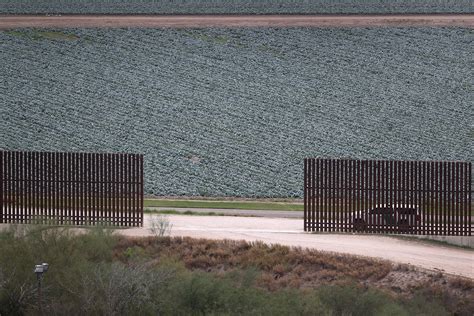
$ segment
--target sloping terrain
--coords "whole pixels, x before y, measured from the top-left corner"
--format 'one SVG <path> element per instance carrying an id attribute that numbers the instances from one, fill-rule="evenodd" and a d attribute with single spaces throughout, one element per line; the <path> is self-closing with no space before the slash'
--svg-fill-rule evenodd
<path id="1" fill-rule="evenodd" d="M 334 0 L 234 0 L 126 0 L 82 0 L 78 1 L 66 0 L 0 0 L 0 13 L 16 14 L 20 13 L 33 14 L 56 14 L 60 13 L 89 14 L 93 13 L 110 14 L 222 14 L 226 13 L 237 14 L 273 14 L 277 13 L 290 14 L 298 13 L 313 14 L 367 14 L 382 13 L 386 14 L 401 13 L 461 13 L 474 12 L 474 3 L 470 0 Z"/>
<path id="2" fill-rule="evenodd" d="M 472 160 L 474 129 L 472 121 L 474 92 L 471 71 L 474 58 L 472 52 L 473 30 L 464 28 L 268 29 L 169 29 L 15 30 L 0 32 L 0 149 L 21 150 L 120 151 L 145 153 L 146 194 L 161 195 L 270 196 L 302 196 L 302 158 L 311 156 L 392 159 L 435 159 Z"/>

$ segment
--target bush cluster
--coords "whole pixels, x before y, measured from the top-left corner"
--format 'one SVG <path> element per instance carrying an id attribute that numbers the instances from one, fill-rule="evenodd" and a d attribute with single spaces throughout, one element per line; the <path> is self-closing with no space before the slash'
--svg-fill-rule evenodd
<path id="1" fill-rule="evenodd" d="M 312 288 L 299 288 L 289 287 L 272 290 L 257 285 L 261 277 L 261 266 L 241 265 L 223 273 L 211 273 L 187 268 L 185 262 L 171 256 L 152 257 L 141 245 L 124 248 L 118 246 L 122 239 L 106 230 L 94 229 L 85 232 L 64 228 L 40 227 L 28 228 L 17 226 L 0 233 L 0 315 L 35 315 L 40 313 L 40 308 L 36 278 L 33 272 L 34 264 L 48 262 L 50 267 L 43 280 L 42 313 L 50 315 L 205 315 L 386 315 L 443 315 L 448 313 L 440 303 L 420 297 L 410 300 L 401 300 L 376 289 L 365 287 L 355 283 L 316 286 Z M 158 247 L 165 247 L 170 238 L 157 237 L 146 240 Z M 277 272 L 285 269 L 276 264 L 272 269 Z"/>

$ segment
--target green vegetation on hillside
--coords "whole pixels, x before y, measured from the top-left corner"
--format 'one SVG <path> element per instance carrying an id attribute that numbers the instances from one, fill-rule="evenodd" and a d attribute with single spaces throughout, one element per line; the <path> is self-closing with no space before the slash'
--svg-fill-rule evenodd
<path id="1" fill-rule="evenodd" d="M 307 157 L 370 159 L 473 160 L 470 118 L 474 116 L 471 66 L 474 62 L 472 30 L 465 28 L 389 28 L 248 28 L 208 29 L 89 29 L 47 30 L 40 32 L 64 32 L 75 35 L 76 40 L 33 40 L 40 30 L 28 29 L 0 31 L 0 59 L 2 63 L 0 74 L 0 102 L 7 111 L 0 125 L 1 149 L 17 150 L 144 153 L 145 194 L 149 196 L 225 196 L 255 198 L 303 198 L 303 159 Z"/>
<path id="2" fill-rule="evenodd" d="M 268 246 L 262 243 L 198 240 L 187 238 L 152 237 L 148 238 L 130 238 L 120 237 L 99 229 L 77 234 L 67 228 L 14 226 L 0 232 L 0 315 L 35 315 L 40 313 L 36 278 L 32 270 L 35 264 L 47 262 L 50 266 L 43 280 L 42 309 L 44 314 L 131 315 L 277 315 L 378 315 L 382 314 L 399 315 L 471 315 L 474 309 L 472 296 L 473 282 L 465 279 L 418 272 L 408 267 L 392 265 L 388 262 L 279 246 Z M 394 287 L 391 274 L 398 275 L 398 280 L 413 280 L 405 284 L 400 282 Z"/>
<path id="3" fill-rule="evenodd" d="M 111 14 L 115 13 L 144 14 L 269 14 L 368 14 L 381 13 L 385 14 L 402 13 L 465 13 L 474 11 L 474 7 L 471 0 L 341 0 L 214 0 L 109 0 L 105 1 L 89 0 L 38 0 L 34 1 L 28 0 L 0 0 L 0 13 L 52 13 L 70 13 L 81 14 L 94 13 Z"/>

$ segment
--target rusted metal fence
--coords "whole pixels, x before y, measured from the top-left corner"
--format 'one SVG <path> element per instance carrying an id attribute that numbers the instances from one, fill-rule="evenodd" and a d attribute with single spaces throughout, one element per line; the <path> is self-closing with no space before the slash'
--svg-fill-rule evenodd
<path id="1" fill-rule="evenodd" d="M 143 155 L 128 154 L 82 153 L 41 152 L 0 151 L 0 223 L 28 223 L 84 225 L 143 226 Z"/>
<path id="2" fill-rule="evenodd" d="M 304 159 L 304 231 L 335 232 L 396 233 L 426 235 L 454 235 L 471 236 L 473 231 L 471 214 L 472 196 L 472 166 L 470 162 L 420 161 L 351 160 L 341 159 L 312 159 Z"/>

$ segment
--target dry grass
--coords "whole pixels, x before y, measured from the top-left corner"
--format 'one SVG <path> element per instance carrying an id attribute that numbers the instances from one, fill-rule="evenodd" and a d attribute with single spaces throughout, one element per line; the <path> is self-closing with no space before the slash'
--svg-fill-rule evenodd
<path id="1" fill-rule="evenodd" d="M 116 258 L 123 261 L 130 260 L 124 254 L 130 249 L 140 249 L 142 260 L 157 263 L 164 259 L 173 258 L 184 263 L 186 269 L 210 272 L 220 275 L 239 269 L 256 269 L 259 273 L 255 286 L 274 291 L 286 288 L 316 288 L 322 285 L 356 283 L 365 287 L 375 287 L 393 296 L 411 298 L 419 294 L 440 299 L 452 312 L 459 315 L 474 314 L 474 280 L 446 275 L 418 269 L 410 265 L 394 264 L 388 261 L 300 248 L 292 248 L 280 245 L 269 245 L 259 242 L 250 243 L 243 241 L 193 239 L 188 237 L 157 238 L 131 238 L 121 237 L 114 251 Z"/>

